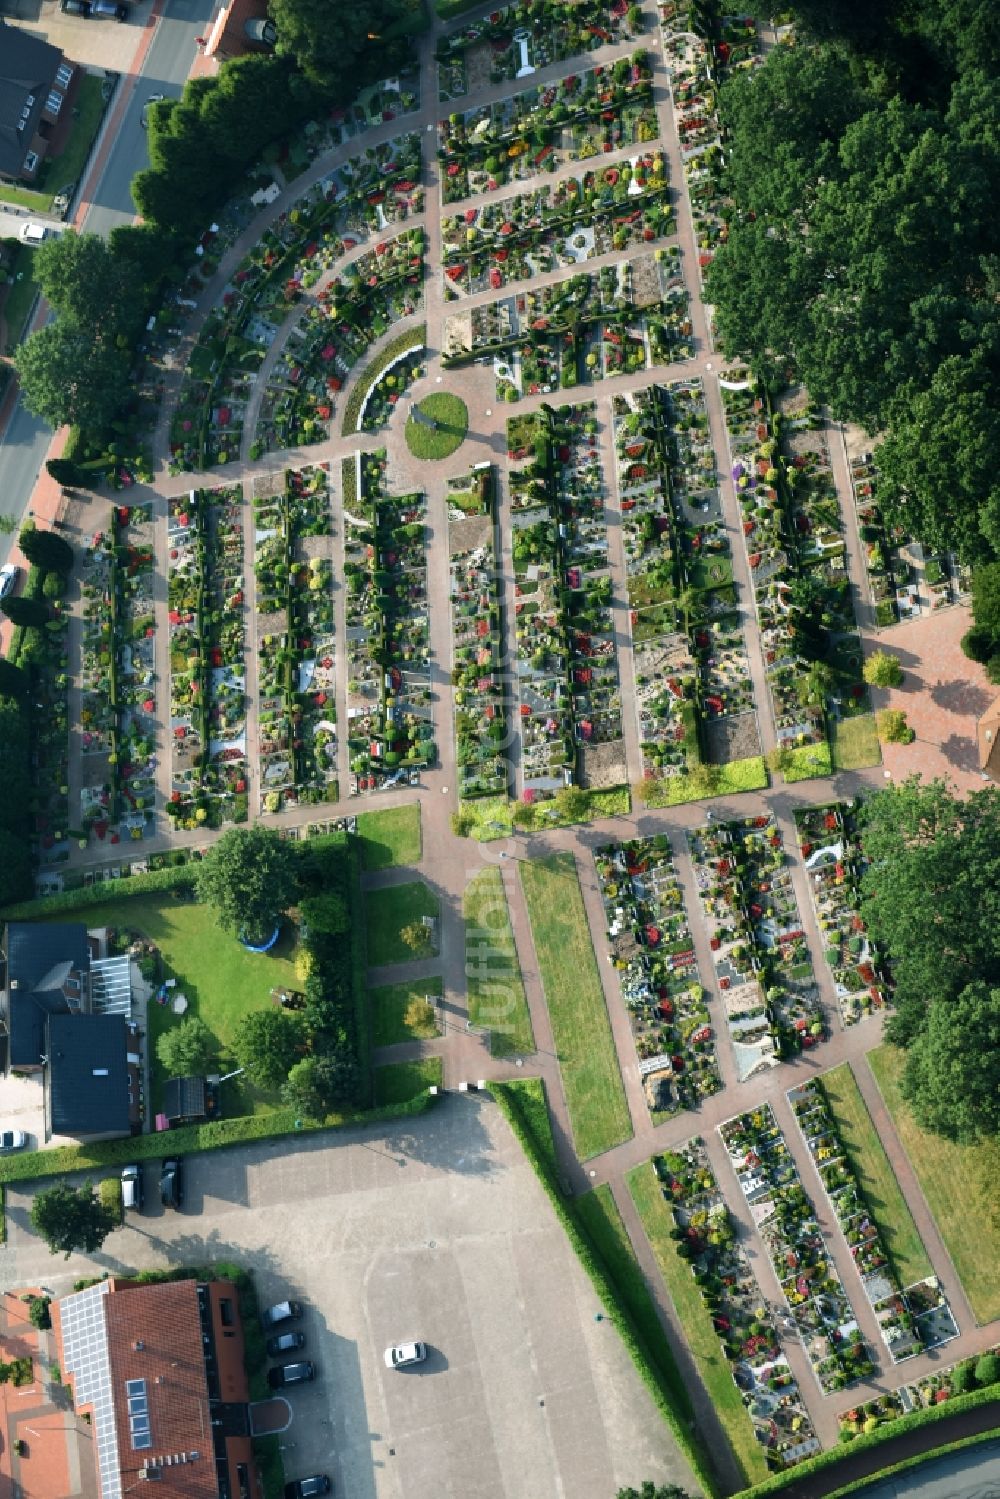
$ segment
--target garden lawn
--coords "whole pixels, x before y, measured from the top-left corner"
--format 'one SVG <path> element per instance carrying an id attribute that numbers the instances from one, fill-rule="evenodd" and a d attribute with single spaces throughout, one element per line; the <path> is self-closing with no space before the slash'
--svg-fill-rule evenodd
<path id="1" fill-rule="evenodd" d="M 423 1093 L 432 1085 L 441 1086 L 443 1077 L 443 1063 L 441 1057 L 430 1057 L 410 1062 L 391 1064 L 376 1068 L 374 1074 L 376 1107 L 390 1104 L 405 1103 Z"/>
<path id="2" fill-rule="evenodd" d="M 551 1020 L 577 1154 L 585 1160 L 630 1137 L 633 1131 L 573 855 L 563 852 L 541 859 L 520 861 L 519 870 L 529 914 L 538 965 Z"/>
<path id="3" fill-rule="evenodd" d="M 85 71 L 81 76 L 74 106 L 74 124 L 62 153 L 46 161 L 40 174 L 39 183 L 52 198 L 69 185 L 75 185 L 82 173 L 104 114 L 105 106 L 102 87 L 103 78 Z"/>
<path id="4" fill-rule="evenodd" d="M 833 771 L 842 771 L 866 768 L 878 765 L 882 761 L 874 715 L 869 712 L 852 718 L 833 720 L 830 725 L 830 743 Z"/>
<path id="5" fill-rule="evenodd" d="M 299 988 L 294 964 L 290 959 L 293 943 L 287 924 L 276 948 L 270 954 L 250 954 L 235 938 L 221 929 L 208 907 L 166 893 L 135 897 L 86 909 L 83 917 L 88 927 L 107 926 L 137 930 L 156 944 L 161 952 L 165 975 L 176 978 L 174 993 L 183 993 L 188 999 L 187 1015 L 198 1015 L 219 1040 L 222 1058 L 229 1058 L 232 1039 L 243 1017 L 250 1011 L 271 1007 L 271 987 Z M 223 1085 L 223 1112 L 228 1115 L 265 1112 L 280 1105 L 276 1095 L 260 1089 L 242 1079 L 235 1079 Z M 160 1107 L 160 1093 L 167 1074 L 156 1059 L 155 1042 L 167 1030 L 182 1023 L 169 1008 L 152 1002 L 148 1008 L 148 1047 L 154 1112 Z"/>
<path id="6" fill-rule="evenodd" d="M 433 942 L 422 952 L 413 951 L 403 940 L 401 934 L 406 926 L 420 922 L 424 916 L 439 918 L 439 901 L 423 881 L 409 883 L 370 890 L 365 895 L 368 956 L 369 966 L 378 966 L 417 960 L 437 954 L 437 942 Z"/>
<path id="7" fill-rule="evenodd" d="M 6 325 L 6 341 L 3 351 L 11 355 L 26 334 L 26 321 L 38 294 L 38 288 L 33 279 L 34 248 L 27 245 L 21 245 L 16 252 L 11 271 L 12 279 L 7 285 L 6 296 L 2 306 L 3 317 Z"/>
<path id="8" fill-rule="evenodd" d="M 535 1042 L 500 869 L 492 865 L 479 872 L 467 886 L 463 901 L 465 926 L 469 1019 L 472 1024 L 490 1030 L 491 1055 L 503 1057 L 535 1052 Z"/>
<path id="9" fill-rule="evenodd" d="M 831 775 L 832 767 L 831 746 L 826 742 L 795 747 L 790 750 L 782 757 L 781 774 L 785 783 L 792 783 L 808 779 Z"/>
<path id="10" fill-rule="evenodd" d="M 440 976 L 374 988 L 368 991 L 372 1018 L 372 1043 L 375 1048 L 416 1039 L 430 1039 L 441 1033 L 433 1017 L 424 1023 L 407 1022 L 406 1015 L 410 1004 L 423 998 L 438 999 L 442 996 L 442 981 Z"/>
<path id="11" fill-rule="evenodd" d="M 766 788 L 769 782 L 763 756 L 755 756 L 711 768 L 715 773 L 710 783 L 686 773 L 640 783 L 635 796 L 651 808 L 669 807 L 695 801 L 709 800 L 718 796 Z"/>
<path id="12" fill-rule="evenodd" d="M 875 1129 L 849 1064 L 843 1064 L 823 1075 L 818 1081 L 835 1121 L 848 1158 L 900 1284 L 904 1288 L 930 1275 L 933 1267 Z"/>
<path id="13" fill-rule="evenodd" d="M 420 806 L 415 804 L 360 814 L 356 822 L 362 857 L 362 869 L 367 873 L 391 867 L 416 865 L 420 860 L 422 848 L 421 833 Z"/>
<path id="14" fill-rule="evenodd" d="M 411 412 L 404 429 L 405 440 L 411 453 L 419 460 L 438 460 L 446 458 L 456 451 L 464 441 L 468 430 L 468 410 L 463 400 L 458 396 L 445 392 L 434 392 L 418 403 L 418 409 L 425 416 L 439 424 L 434 428 L 424 425 Z"/>
<path id="15" fill-rule="evenodd" d="M 900 1092 L 905 1053 L 885 1043 L 868 1054 L 867 1059 L 979 1324 L 986 1324 L 1000 1316 L 1000 1279 L 995 1270 L 1000 1261 L 1000 1226 L 996 1214 L 996 1185 L 1000 1168 L 1000 1152 L 994 1141 L 975 1146 L 959 1146 L 919 1128 Z"/>
<path id="16" fill-rule="evenodd" d="M 670 1235 L 675 1223 L 651 1163 L 647 1162 L 626 1174 L 626 1183 L 642 1222 L 684 1335 L 747 1485 L 762 1481 L 767 1475 L 768 1469 L 763 1449 L 756 1439 L 752 1425 L 712 1322 L 688 1263 L 679 1256 Z"/>
<path id="17" fill-rule="evenodd" d="M 469 835 L 475 840 L 481 842 L 488 842 L 508 836 L 513 832 L 513 824 L 511 818 L 511 804 L 504 796 L 493 798 L 477 798 L 463 801 L 459 804 L 461 813 L 474 819 Z"/>

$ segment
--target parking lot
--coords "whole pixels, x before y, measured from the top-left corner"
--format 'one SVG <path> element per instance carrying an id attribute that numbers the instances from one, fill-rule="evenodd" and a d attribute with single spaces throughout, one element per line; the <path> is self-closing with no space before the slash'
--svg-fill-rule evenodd
<path id="1" fill-rule="evenodd" d="M 317 1383 L 287 1391 L 293 1421 L 281 1438 L 289 1477 L 324 1470 L 350 1499 L 428 1499 L 446 1494 L 512 1499 L 565 1495 L 578 1499 L 610 1499 L 620 1485 L 650 1478 L 696 1487 L 609 1323 L 595 1320 L 601 1307 L 498 1110 L 482 1098 L 454 1097 L 388 1135 L 356 1132 L 193 1157 L 186 1162 L 186 1201 L 180 1214 L 159 1208 L 155 1167 L 147 1166 L 147 1213 L 110 1237 L 93 1258 L 54 1259 L 30 1233 L 28 1191 L 8 1193 L 8 1244 L 0 1253 L 4 1284 L 39 1281 L 60 1292 L 81 1275 L 158 1265 L 235 1259 L 255 1269 L 262 1304 L 292 1296 L 305 1302 L 303 1355 L 317 1362 Z M 428 1343 L 427 1363 L 404 1371 L 384 1367 L 386 1345 L 415 1338 Z"/>

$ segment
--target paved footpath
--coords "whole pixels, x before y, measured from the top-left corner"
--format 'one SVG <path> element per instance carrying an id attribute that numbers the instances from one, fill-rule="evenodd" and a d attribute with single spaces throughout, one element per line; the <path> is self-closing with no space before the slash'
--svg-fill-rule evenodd
<path id="1" fill-rule="evenodd" d="M 435 22 L 421 52 L 422 103 L 419 111 L 378 127 L 312 163 L 230 248 L 193 310 L 168 373 L 154 447 L 155 481 L 129 496 L 152 501 L 159 558 L 165 558 L 167 499 L 206 482 L 247 486 L 246 578 L 252 579 L 251 497 L 255 480 L 278 481 L 288 463 L 329 462 L 335 502 L 334 566 L 338 664 L 338 721 L 346 727 L 341 459 L 366 447 L 386 446 L 392 487 L 426 492 L 431 675 L 438 760 L 419 788 L 385 792 L 372 801 L 292 808 L 266 820 L 289 831 L 327 817 L 420 802 L 424 846 L 417 871 L 441 900 L 440 957 L 369 972 L 372 983 L 440 975 L 445 1033 L 434 1040 L 401 1044 L 378 1053 L 382 1062 L 440 1055 L 448 1089 L 463 1081 L 538 1076 L 547 1084 L 560 1176 L 571 1194 L 609 1183 L 668 1337 L 678 1357 L 724 1486 L 738 1486 L 736 1469 L 692 1361 L 625 1181 L 625 1173 L 697 1132 L 705 1139 L 720 1185 L 768 1300 L 779 1301 L 777 1282 L 715 1130 L 726 1117 L 766 1101 L 773 1104 L 876 1360 L 875 1376 L 846 1394 L 822 1397 L 797 1340 L 783 1345 L 823 1444 L 836 1443 L 836 1413 L 870 1393 L 887 1390 L 1000 1340 L 1000 1329 L 978 1327 L 864 1057 L 881 1036 L 877 1017 L 842 1028 L 802 865 L 792 856 L 793 884 L 832 1036 L 816 1051 L 739 1083 L 685 845 L 686 831 L 704 822 L 704 808 L 696 804 L 542 834 L 518 835 L 485 846 L 454 837 L 455 778 L 447 511 L 441 478 L 488 456 L 505 468 L 505 414 L 488 371 L 476 366 L 451 376 L 471 407 L 470 437 L 445 469 L 430 469 L 410 456 L 397 426 L 373 440 L 354 434 L 250 462 L 248 440 L 240 460 L 211 476 L 168 473 L 169 425 L 186 360 L 208 313 L 259 233 L 332 169 L 357 152 L 404 132 L 419 131 L 424 155 L 425 210 L 409 222 L 427 233 L 429 267 L 424 306 L 410 322 L 427 324 L 426 374 L 413 390 L 417 398 L 446 379 L 440 360 L 445 317 L 491 298 L 488 292 L 446 303 L 440 274 L 441 212 L 435 145 L 439 106 L 433 52 L 441 23 Z M 592 857 L 600 842 L 665 832 L 672 842 L 718 1048 L 723 1089 L 696 1110 L 654 1126 L 645 1103 L 629 1021 L 616 973 L 604 959 L 604 915 Z M 959 1325 L 961 1336 L 944 1351 L 890 1367 L 849 1255 L 784 1097 L 788 1087 L 841 1062 L 850 1064 Z M 691 307 L 693 358 L 569 394 L 598 404 L 616 634 L 618 638 L 625 754 L 630 780 L 640 779 L 641 762 L 627 612 L 620 508 L 610 427 L 610 397 L 658 382 L 699 377 L 703 382 L 763 751 L 773 748 L 776 738 L 717 378 L 719 368 L 700 291 L 698 256 L 653 0 L 641 0 L 654 75 L 654 98 L 678 216 L 672 241 L 679 247 Z M 580 878 L 629 1106 L 631 1138 L 583 1164 L 577 1154 L 517 864 L 558 849 L 572 853 Z M 501 871 L 536 1044 L 530 1058 L 492 1058 L 486 1037 L 469 1030 L 462 900 L 469 881 L 488 863 Z M 882 785 L 881 769 L 720 799 L 715 816 L 775 814 L 790 856 L 795 851 L 794 809 Z M 844 519 L 848 570 L 859 606 L 865 599 L 863 558 L 843 447 L 831 433 L 834 474 Z M 156 663 L 163 717 L 168 716 L 169 668 L 165 569 L 156 573 Z M 248 745 L 252 806 L 257 798 L 254 624 L 248 620 Z M 106 501 L 75 501 L 65 518 L 77 543 L 100 526 Z M 211 840 L 201 831 L 175 833 L 165 829 L 142 844 L 143 856 L 168 847 L 203 847 Z M 509 603 L 514 589 L 509 527 L 503 526 L 500 570 Z M 169 747 L 160 724 L 159 800 L 169 794 Z M 74 675 L 71 702 L 79 703 L 79 626 L 71 636 Z M 509 677 L 515 653 L 513 608 L 507 608 L 506 668 Z M 393 871 L 365 878 L 371 887 L 409 878 L 412 871 Z M 587 65 L 628 54 L 631 44 L 593 53 Z M 348 785 L 346 732 L 339 751 L 340 788 Z M 275 358 L 301 313 L 289 317 L 269 358 Z M 94 865 L 94 850 L 72 850 L 69 863 Z M 573 70 L 568 63 L 536 74 L 534 84 Z M 536 286 L 571 274 L 565 269 L 532 279 Z M 516 726 L 510 759 L 518 774 L 520 751 Z M 520 401 L 517 412 L 534 410 L 545 397 Z M 499 99 L 513 90 L 504 84 L 481 95 Z M 587 264 L 588 271 L 618 258 L 607 255 Z M 74 768 L 70 785 L 78 796 L 79 772 Z"/>

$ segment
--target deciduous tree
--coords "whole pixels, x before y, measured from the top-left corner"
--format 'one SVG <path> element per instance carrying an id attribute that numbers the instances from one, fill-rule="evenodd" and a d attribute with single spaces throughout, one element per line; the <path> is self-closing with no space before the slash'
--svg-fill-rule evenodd
<path id="1" fill-rule="evenodd" d="M 248 828 L 233 828 L 217 841 L 199 866 L 197 885 L 199 897 L 213 907 L 222 927 L 253 941 L 267 941 L 284 911 L 295 901 L 297 893 L 295 854 L 290 844 L 280 838 L 274 830 L 256 825 Z"/>
<path id="2" fill-rule="evenodd" d="M 216 1037 L 203 1020 L 195 1015 L 182 1020 L 178 1026 L 161 1034 L 156 1043 L 157 1057 L 165 1069 L 173 1076 L 197 1075 L 206 1072 L 219 1053 L 219 1044 Z"/>
<path id="3" fill-rule="evenodd" d="M 265 1088 L 277 1088 L 284 1083 L 300 1055 L 303 1047 L 303 1030 L 301 1022 L 297 1016 L 277 1008 L 251 1012 L 242 1020 L 233 1040 L 233 1050 L 236 1060 L 254 1082 Z"/>
<path id="4" fill-rule="evenodd" d="M 1000 991 L 979 980 L 967 986 L 955 998 L 934 1000 L 929 1006 L 924 1025 L 907 1050 L 902 1089 L 919 1123 L 925 1128 L 964 1144 L 1000 1133 Z"/>
<path id="5" fill-rule="evenodd" d="M 99 1249 L 116 1224 L 115 1212 L 103 1204 L 90 1183 L 74 1188 L 64 1183 L 59 1183 L 38 1193 L 33 1201 L 30 1214 L 32 1227 L 45 1240 L 52 1254 L 63 1253 L 66 1259 L 77 1249 L 92 1254 Z"/>

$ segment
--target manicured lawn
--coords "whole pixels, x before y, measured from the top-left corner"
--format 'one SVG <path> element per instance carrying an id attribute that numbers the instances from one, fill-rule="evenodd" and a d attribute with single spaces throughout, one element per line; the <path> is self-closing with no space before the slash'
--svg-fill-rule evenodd
<path id="1" fill-rule="evenodd" d="M 535 1051 L 535 1043 L 500 870 L 494 866 L 481 870 L 467 886 L 463 901 L 465 924 L 469 1014 L 470 1023 L 491 1030 L 491 1054 L 506 1057 Z"/>
<path id="2" fill-rule="evenodd" d="M 104 104 L 101 78 L 91 73 L 84 73 L 80 79 L 74 106 L 74 124 L 62 154 L 46 161 L 40 174 L 39 185 L 50 198 L 77 182 L 82 173 L 104 112 Z"/>
<path id="3" fill-rule="evenodd" d="M 271 954 L 251 954 L 219 927 L 209 909 L 193 901 L 180 901 L 168 894 L 154 894 L 86 909 L 85 918 L 88 928 L 106 925 L 140 931 L 160 948 L 166 976 L 177 978 L 175 993 L 183 993 L 189 1001 L 187 1015 L 198 1015 L 218 1038 L 224 1060 L 241 1019 L 251 1010 L 269 1008 L 271 987 L 300 987 L 291 957 L 294 936 L 288 928 Z M 258 1089 L 240 1077 L 223 1084 L 224 1111 L 228 1115 L 266 1111 L 279 1105 L 277 1096 Z M 153 1107 L 157 1109 L 166 1073 L 156 1060 L 155 1043 L 160 1034 L 181 1022 L 168 1007 L 152 1003 L 149 1007 L 148 1052 L 151 1060 Z"/>
<path id="4" fill-rule="evenodd" d="M 468 410 L 463 400 L 458 396 L 445 392 L 435 392 L 420 401 L 417 408 L 424 416 L 439 424 L 433 428 L 425 425 L 412 414 L 408 417 L 404 431 L 407 446 L 413 455 L 420 460 L 440 460 L 453 454 L 465 439 L 468 429 Z"/>
<path id="5" fill-rule="evenodd" d="M 653 1167 L 648 1162 L 627 1173 L 626 1183 L 642 1222 L 678 1319 L 703 1381 L 748 1485 L 762 1480 L 768 1475 L 764 1451 L 754 1436 L 752 1425 L 732 1376 L 729 1365 L 688 1263 L 678 1255 L 670 1233 L 674 1226 L 672 1214 L 664 1198 Z"/>
<path id="6" fill-rule="evenodd" d="M 428 1039 L 440 1034 L 436 1021 L 430 1019 L 425 1023 L 408 1022 L 406 1016 L 410 1004 L 424 998 L 439 999 L 442 993 L 442 981 L 439 976 L 384 986 L 369 990 L 372 1021 L 372 1043 L 375 1048 L 415 1039 Z"/>
<path id="7" fill-rule="evenodd" d="M 478 798 L 464 801 L 460 803 L 461 812 L 474 818 L 469 835 L 478 842 L 489 842 L 509 836 L 513 830 L 513 824 L 511 820 L 511 804 L 504 796 L 493 798 Z"/>
<path id="8" fill-rule="evenodd" d="M 441 1057 L 432 1057 L 410 1062 L 389 1064 L 375 1069 L 375 1106 L 406 1102 L 424 1092 L 432 1085 L 442 1086 L 443 1064 Z"/>
<path id="9" fill-rule="evenodd" d="M 573 855 L 564 852 L 542 859 L 521 861 L 519 868 L 532 930 L 540 974 L 549 1011 L 577 1153 L 583 1160 L 629 1138 L 633 1131 Z"/>
<path id="10" fill-rule="evenodd" d="M 785 782 L 789 783 L 830 775 L 832 768 L 832 759 L 829 743 L 825 742 L 792 748 L 782 760 L 781 774 Z"/>
<path id="11" fill-rule="evenodd" d="M 866 1057 L 979 1323 L 985 1324 L 1000 1316 L 1000 1277 L 996 1274 L 1000 1258 L 1000 1226 L 996 1214 L 996 1185 L 1000 1177 L 1000 1153 L 994 1141 L 977 1146 L 959 1146 L 922 1130 L 914 1120 L 900 1092 L 905 1053 L 885 1043 Z"/>
<path id="12" fill-rule="evenodd" d="M 6 288 L 6 294 L 2 309 L 6 327 L 5 353 L 11 354 L 27 333 L 25 324 L 38 292 L 38 288 L 33 279 L 34 248 L 27 245 L 21 245 L 16 252 L 11 270 L 11 279 Z"/>
<path id="13" fill-rule="evenodd" d="M 627 785 L 585 791 L 585 804 L 580 817 L 567 816 L 552 798 L 531 804 L 531 820 L 520 825 L 524 831 L 543 830 L 628 814 L 631 810 L 631 794 Z M 514 804 L 502 797 L 465 800 L 461 804 L 462 815 L 473 819 L 467 835 L 480 842 L 488 842 L 511 835 L 513 828 L 511 813 Z"/>
<path id="14" fill-rule="evenodd" d="M 715 773 L 711 783 L 707 784 L 697 777 L 693 778 L 685 773 L 655 781 L 643 782 L 638 798 L 651 808 L 671 807 L 694 801 L 708 800 L 717 796 L 765 788 L 769 781 L 763 756 L 755 756 L 713 768 Z"/>
<path id="15" fill-rule="evenodd" d="M 891 1168 L 849 1064 L 842 1064 L 819 1079 L 849 1160 L 901 1286 L 905 1287 L 932 1274 L 932 1266 L 909 1209 Z"/>
<path id="16" fill-rule="evenodd" d="M 408 866 L 418 864 L 421 854 L 421 825 L 419 803 L 361 814 L 357 820 L 364 872 L 372 872 L 395 866 Z"/>
<path id="17" fill-rule="evenodd" d="M 369 966 L 375 966 L 412 961 L 435 955 L 437 951 L 436 940 L 422 952 L 413 951 L 402 939 L 401 932 L 408 925 L 420 922 L 424 916 L 437 918 L 439 914 L 439 900 L 422 880 L 368 891 L 365 896 L 368 958 Z"/>
<path id="18" fill-rule="evenodd" d="M 841 771 L 865 768 L 877 765 L 882 761 L 874 715 L 867 713 L 851 718 L 833 721 L 830 726 L 830 740 L 833 771 Z"/>

